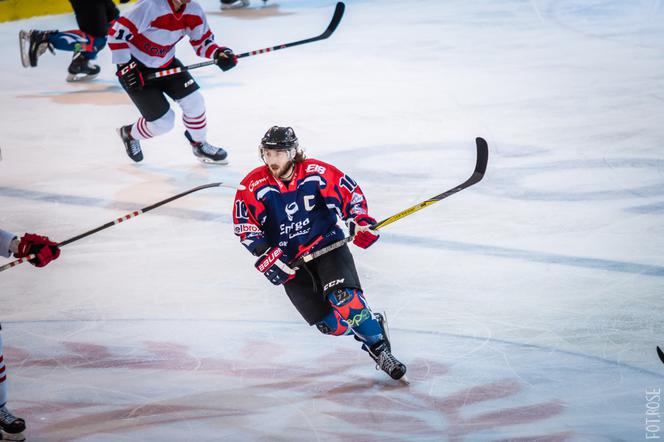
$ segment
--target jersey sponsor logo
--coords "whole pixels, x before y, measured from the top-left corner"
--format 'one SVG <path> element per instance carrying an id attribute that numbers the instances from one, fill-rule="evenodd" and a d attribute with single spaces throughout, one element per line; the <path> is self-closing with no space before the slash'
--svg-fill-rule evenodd
<path id="1" fill-rule="evenodd" d="M 310 220 L 308 218 L 303 221 L 294 222 L 289 224 L 280 224 L 280 235 L 288 235 L 289 239 L 309 232 L 309 228 L 304 231 L 302 230 L 310 224 Z"/>
<path id="2" fill-rule="evenodd" d="M 191 79 L 190 79 L 184 83 L 184 88 L 186 88 L 192 85 L 194 82 L 193 78 Z"/>
<path id="3" fill-rule="evenodd" d="M 296 202 L 288 203 L 285 207 L 285 211 L 289 220 L 289 221 L 293 221 L 293 215 L 299 210 L 298 206 Z"/>
<path id="4" fill-rule="evenodd" d="M 308 173 L 314 172 L 322 175 L 326 173 L 326 168 L 323 166 L 316 164 L 310 164 L 306 167 L 305 172 Z"/>
<path id="5" fill-rule="evenodd" d="M 159 47 L 151 45 L 149 42 L 144 42 L 141 50 L 147 54 L 153 56 L 163 58 L 173 47 Z"/>
<path id="6" fill-rule="evenodd" d="M 330 282 L 324 285 L 324 291 L 335 286 L 339 284 L 342 284 L 345 280 L 345 278 L 341 278 Z"/>
<path id="7" fill-rule="evenodd" d="M 250 192 L 254 192 L 252 191 L 260 184 L 267 181 L 267 176 L 256 181 L 252 181 L 249 185 L 248 188 Z"/>
<path id="8" fill-rule="evenodd" d="M 234 227 L 234 232 L 237 236 L 238 235 L 245 233 L 256 233 L 261 232 L 260 228 L 256 226 L 253 224 L 245 223 L 241 223 L 243 224 L 235 224 Z"/>

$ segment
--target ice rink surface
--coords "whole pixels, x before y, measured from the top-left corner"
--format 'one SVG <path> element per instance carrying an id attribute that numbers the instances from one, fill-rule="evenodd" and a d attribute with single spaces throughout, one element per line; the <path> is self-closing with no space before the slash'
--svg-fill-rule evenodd
<path id="1" fill-rule="evenodd" d="M 60 15 L 0 24 L 1 107 L 0 227 L 17 233 L 38 232 L 61 241 L 189 188 L 215 181 L 235 183 L 259 163 L 257 146 L 263 133 L 273 124 L 293 126 L 310 156 L 334 163 L 361 184 L 374 217 L 381 219 L 460 183 L 473 171 L 475 136 L 485 136 L 490 146 L 489 166 L 483 182 L 384 229 L 381 241 L 368 251 L 352 248 L 369 304 L 389 315 L 394 354 L 408 365 L 409 387 L 379 372 L 353 339 L 324 336 L 303 322 L 280 288 L 271 286 L 253 267 L 253 260 L 233 234 L 231 220 L 232 190 L 205 190 L 64 247 L 60 259 L 42 270 L 26 264 L 0 273 L 0 308 L 12 410 L 27 420 L 29 441 L 633 441 L 646 439 L 649 408 L 664 420 L 664 398 L 648 401 L 645 391 L 664 390 L 664 368 L 654 349 L 664 345 L 664 9 L 660 0 L 349 1 L 340 28 L 330 40 L 241 60 L 237 68 L 224 74 L 214 67 L 193 71 L 206 99 L 210 141 L 230 151 L 229 166 L 204 166 L 192 156 L 179 118 L 172 133 L 143 143 L 144 162 L 133 165 L 114 131 L 139 115 L 117 83 L 107 48 L 100 55 L 101 77 L 88 84 L 65 84 L 69 54 L 44 55 L 35 70 L 20 67 L 17 39 L 19 29 L 74 29 L 74 16 Z M 329 22 L 335 2 L 284 0 L 242 11 L 220 12 L 214 0 L 202 2 L 219 43 L 241 52 L 317 35 Z M 186 63 L 199 62 L 188 43 L 180 42 L 178 56 Z"/>

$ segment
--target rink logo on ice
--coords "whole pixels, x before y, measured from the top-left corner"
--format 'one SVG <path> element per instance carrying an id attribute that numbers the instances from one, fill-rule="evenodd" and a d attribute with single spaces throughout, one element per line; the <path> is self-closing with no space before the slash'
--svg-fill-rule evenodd
<path id="1" fill-rule="evenodd" d="M 658 345 L 656 348 L 658 356 L 661 362 L 664 364 L 664 353 Z"/>
<path id="2" fill-rule="evenodd" d="M 646 406 L 645 419 L 645 439 L 660 439 L 661 421 L 661 413 L 660 409 L 661 401 L 661 388 L 650 388 L 645 391 Z"/>

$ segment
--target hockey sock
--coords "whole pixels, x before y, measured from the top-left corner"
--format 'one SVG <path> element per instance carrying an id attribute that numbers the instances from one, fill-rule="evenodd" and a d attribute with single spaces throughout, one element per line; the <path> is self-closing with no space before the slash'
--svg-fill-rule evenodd
<path id="1" fill-rule="evenodd" d="M 171 130 L 174 124 L 175 115 L 171 108 L 163 116 L 153 121 L 148 121 L 141 116 L 136 123 L 132 125 L 131 132 L 132 138 L 139 140 L 147 139 L 167 132 Z"/>
<path id="2" fill-rule="evenodd" d="M 0 335 L 0 408 L 6 404 L 7 400 L 6 372 L 5 363 L 4 365 L 3 349 L 2 338 Z"/>
<path id="3" fill-rule="evenodd" d="M 383 339 L 382 330 L 378 322 L 374 317 L 365 300 L 362 295 L 362 291 L 358 289 L 345 288 L 337 290 L 329 294 L 328 298 L 334 309 L 348 324 L 354 333 L 366 344 L 371 345 Z"/>
<path id="4" fill-rule="evenodd" d="M 48 38 L 49 43 L 56 49 L 64 51 L 83 52 L 90 52 L 94 51 L 94 37 L 80 30 L 70 30 L 52 34 Z"/>
<path id="5" fill-rule="evenodd" d="M 197 142 L 206 142 L 207 127 L 205 105 L 202 94 L 197 90 L 177 101 L 183 111 L 183 122 L 192 139 Z"/>
<path id="6" fill-rule="evenodd" d="M 320 332 L 326 334 L 337 336 L 346 335 L 352 334 L 352 330 L 348 326 L 347 322 L 342 318 L 340 316 L 337 312 L 333 310 L 320 321 L 316 325 Z"/>

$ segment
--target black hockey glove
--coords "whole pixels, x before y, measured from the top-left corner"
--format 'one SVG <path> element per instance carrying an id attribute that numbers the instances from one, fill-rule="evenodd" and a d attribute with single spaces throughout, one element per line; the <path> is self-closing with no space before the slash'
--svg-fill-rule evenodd
<path id="1" fill-rule="evenodd" d="M 255 264 L 256 269 L 264 274 L 271 283 L 275 285 L 280 285 L 285 283 L 295 277 L 295 270 L 289 267 L 286 256 L 284 255 L 283 250 L 278 247 L 273 247 L 261 255 Z"/>
<path id="2" fill-rule="evenodd" d="M 237 58 L 231 49 L 226 47 L 221 47 L 214 53 L 214 58 L 215 62 L 220 69 L 225 72 L 231 69 L 237 65 Z"/>
<path id="3" fill-rule="evenodd" d="M 142 73 L 135 61 L 132 61 L 123 65 L 119 65 L 116 73 L 123 88 L 129 92 L 141 90 L 145 84 Z"/>

